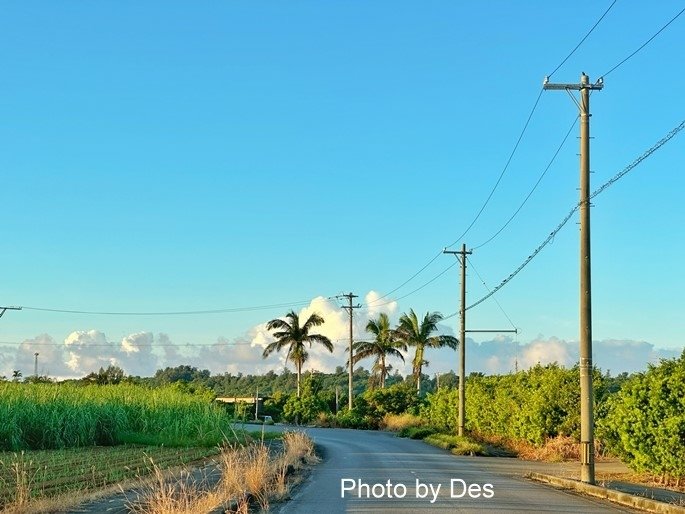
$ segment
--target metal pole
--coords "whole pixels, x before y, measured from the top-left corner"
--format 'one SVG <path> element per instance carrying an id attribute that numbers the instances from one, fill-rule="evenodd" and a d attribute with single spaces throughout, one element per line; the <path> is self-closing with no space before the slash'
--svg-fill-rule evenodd
<path id="1" fill-rule="evenodd" d="M 34 367 L 34 375 L 37 379 L 38 375 L 38 359 L 39 353 L 37 352 L 34 353 L 35 358 Z"/>
<path id="2" fill-rule="evenodd" d="M 581 481 L 594 485 L 594 449 L 592 361 L 592 320 L 591 297 L 591 251 L 590 228 L 590 206 L 589 202 L 590 186 L 590 150 L 589 146 L 590 134 L 590 109 L 589 105 L 590 93 L 588 76 L 583 73 L 581 77 L 580 102 L 580 374 L 581 416 Z"/>

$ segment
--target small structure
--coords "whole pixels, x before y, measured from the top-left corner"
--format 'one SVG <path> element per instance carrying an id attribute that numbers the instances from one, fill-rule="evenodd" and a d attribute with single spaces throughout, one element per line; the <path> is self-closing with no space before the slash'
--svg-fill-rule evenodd
<path id="1" fill-rule="evenodd" d="M 244 409 L 247 405 L 254 406 L 254 411 L 255 419 L 259 419 L 259 413 L 263 411 L 264 401 L 271 398 L 268 396 L 259 396 L 239 397 L 235 396 L 233 397 L 219 397 L 215 398 L 216 401 L 222 403 L 233 406 L 234 412 L 238 412 L 237 411 L 241 405 Z"/>

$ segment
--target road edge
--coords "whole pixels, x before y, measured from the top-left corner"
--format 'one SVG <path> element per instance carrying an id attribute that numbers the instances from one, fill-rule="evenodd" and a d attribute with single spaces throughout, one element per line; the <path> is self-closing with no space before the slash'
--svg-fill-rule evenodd
<path id="1" fill-rule="evenodd" d="M 685 507 L 681 507 L 676 505 L 642 497 L 598 486 L 585 483 L 575 480 L 562 478 L 541 473 L 531 472 L 525 477 L 536 481 L 546 483 L 555 487 L 569 489 L 595 497 L 607 500 L 625 506 L 662 514 L 685 514 Z"/>

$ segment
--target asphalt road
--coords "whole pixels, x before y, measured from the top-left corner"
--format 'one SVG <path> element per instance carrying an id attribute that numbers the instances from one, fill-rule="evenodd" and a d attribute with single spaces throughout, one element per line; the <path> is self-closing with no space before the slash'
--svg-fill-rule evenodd
<path id="1" fill-rule="evenodd" d="M 438 511 L 461 512 L 575 512 L 591 513 L 610 512 L 635 512 L 602 502 L 551 488 L 522 478 L 526 472 L 536 470 L 535 465 L 514 459 L 477 457 L 458 457 L 420 441 L 397 438 L 392 434 L 384 432 L 331 429 L 306 429 L 325 455 L 323 462 L 316 466 L 307 480 L 293 493 L 293 499 L 272 510 L 280 514 L 368 512 L 408 513 Z"/>

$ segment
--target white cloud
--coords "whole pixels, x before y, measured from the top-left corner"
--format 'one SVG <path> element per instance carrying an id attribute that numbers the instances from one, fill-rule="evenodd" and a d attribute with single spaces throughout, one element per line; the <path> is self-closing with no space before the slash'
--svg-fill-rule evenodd
<path id="1" fill-rule="evenodd" d="M 0 346 L 0 375 L 11 376 L 12 370 L 20 369 L 25 377 L 33 374 L 35 352 L 39 352 L 39 374 L 59 378 L 81 377 L 111 364 L 121 366 L 128 375 L 152 376 L 157 369 L 185 364 L 209 370 L 214 374 L 225 373 L 263 374 L 271 370 L 281 372 L 285 366 L 286 351 L 271 355 L 265 360 L 262 356 L 263 349 L 274 340 L 265 322 L 254 326 L 241 335 L 230 339 L 220 335 L 212 345 L 175 344 L 171 337 L 164 333 L 138 332 L 127 335 L 118 342 L 108 340 L 104 332 L 98 330 L 72 331 L 61 343 L 46 333 L 27 339 L 16 347 Z M 573 366 L 578 360 L 578 342 L 540 336 L 520 343 L 508 336 L 501 335 L 479 343 L 467 338 L 467 372 L 505 373 L 555 361 L 565 366 Z M 344 366 L 348 358 L 349 330 L 349 315 L 336 301 L 319 296 L 298 312 L 302 322 L 315 311 L 326 320 L 316 331 L 330 338 L 335 346 L 332 354 L 316 343 L 309 351 L 310 357 L 304 368 L 332 372 L 338 366 Z M 631 372 L 646 369 L 648 363 L 658 363 L 659 359 L 677 357 L 682 350 L 663 350 L 646 341 L 618 340 L 594 341 L 594 363 L 605 371 L 609 368 L 613 375 L 625 371 Z M 355 339 L 366 338 L 365 325 L 383 311 L 390 316 L 391 323 L 396 324 L 400 315 L 397 302 L 384 298 L 379 292 L 371 291 L 364 296 L 365 308 L 355 309 L 353 318 Z M 424 368 L 427 374 L 458 369 L 458 351 L 447 349 L 428 349 L 425 356 L 430 364 Z M 401 374 L 410 374 L 413 349 L 409 349 L 404 363 L 394 358 L 392 364 Z M 451 324 L 443 323 L 438 326 L 440 334 L 455 335 Z M 359 364 L 369 369 L 372 361 L 368 360 Z"/>

